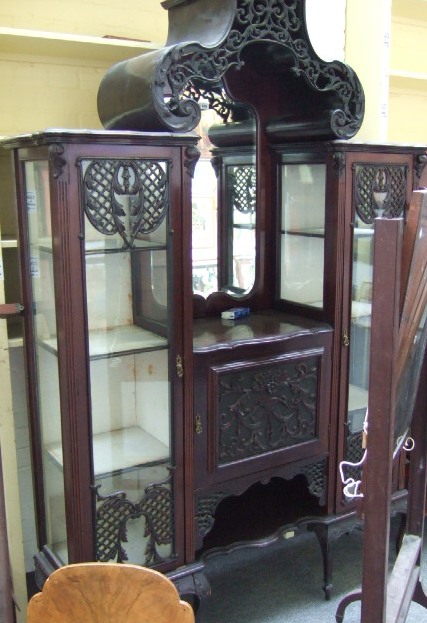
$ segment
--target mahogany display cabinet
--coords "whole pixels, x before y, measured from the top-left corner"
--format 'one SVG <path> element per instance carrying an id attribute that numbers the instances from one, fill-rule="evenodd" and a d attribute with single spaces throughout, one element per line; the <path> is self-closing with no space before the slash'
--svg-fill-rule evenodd
<path id="1" fill-rule="evenodd" d="M 341 459 L 358 461 L 362 453 L 361 436 L 367 403 L 371 297 L 373 221 L 376 215 L 404 216 L 411 190 L 422 182 L 426 152 L 420 147 L 369 145 L 340 141 L 288 144 L 270 140 L 276 202 L 272 205 L 271 306 L 258 308 L 252 290 L 237 298 L 220 291 L 201 303 L 191 290 L 190 229 L 191 178 L 198 166 L 195 135 L 60 131 L 55 130 L 5 140 L 2 147 L 12 151 L 16 179 L 29 398 L 40 554 L 35 555 L 40 584 L 56 565 L 87 560 L 127 560 L 169 571 L 184 591 L 201 592 L 199 557 L 211 548 L 276 535 L 290 526 L 313 529 L 322 543 L 327 564 L 331 540 L 356 524 L 354 505 L 344 498 L 337 468 Z M 255 491 L 247 525 L 230 512 L 229 525 L 221 534 L 221 508 L 238 507 L 249 491 Z M 251 314 L 238 320 L 223 319 L 219 311 L 237 304 L 251 306 Z M 293 482 L 306 491 L 310 504 L 299 506 L 293 493 L 280 488 L 279 482 Z M 330 592 L 330 565 L 325 568 L 325 591 Z M 278 512 L 272 517 L 261 504 L 272 504 Z M 395 493 L 404 486 L 396 473 Z M 187 581 L 197 575 L 198 589 Z"/>
<path id="2" fill-rule="evenodd" d="M 184 367 L 185 336 L 183 327 L 191 324 L 191 281 L 184 278 L 184 205 L 190 202 L 190 177 L 197 153 L 194 136 L 54 130 L 6 140 L 4 147 L 12 150 L 17 189 L 19 240 L 24 298 L 25 341 L 39 552 L 35 559 L 40 583 L 51 568 L 68 562 L 126 560 L 167 570 L 185 563 L 184 542 Z"/>
<path id="3" fill-rule="evenodd" d="M 368 145 L 351 141 L 363 123 L 364 91 L 354 71 L 340 61 L 324 62 L 314 53 L 306 29 L 304 0 L 272 4 L 253 0 L 166 0 L 170 30 L 166 46 L 110 68 L 98 92 L 98 110 L 105 132 L 53 131 L 4 140 L 3 147 L 12 150 L 17 189 L 28 379 L 40 554 L 35 559 L 41 582 L 55 565 L 86 560 L 127 560 L 169 572 L 182 591 L 200 596 L 207 590 L 203 577 L 203 556 L 211 549 L 313 529 L 323 547 L 325 596 L 331 591 L 331 542 L 358 523 L 354 503 L 344 497 L 338 465 L 360 459 L 362 430 L 367 403 L 371 302 L 373 222 L 376 216 L 405 217 L 412 190 L 425 183 L 426 148 L 422 146 Z M 211 253 L 205 264 L 212 293 L 193 292 L 192 284 L 203 282 L 202 263 L 192 272 L 195 244 Z M 216 186 L 210 195 L 196 198 L 193 189 L 208 187 L 199 170 L 215 174 Z M 221 315 L 235 306 L 249 308 L 249 315 L 233 321 Z M 396 469 L 394 488 L 398 505 L 405 497 L 400 470 Z M 202 109 L 217 116 L 202 132 Z"/>

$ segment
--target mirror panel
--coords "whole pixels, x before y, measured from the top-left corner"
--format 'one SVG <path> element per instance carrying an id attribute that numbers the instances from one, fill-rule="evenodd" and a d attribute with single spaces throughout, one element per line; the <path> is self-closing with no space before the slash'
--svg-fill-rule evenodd
<path id="1" fill-rule="evenodd" d="M 201 121 L 196 131 L 201 138 L 198 145 L 200 152 L 200 157 L 195 168 L 192 184 L 192 252 L 193 274 L 193 292 L 205 297 L 218 290 L 218 246 L 217 242 L 218 220 L 217 198 L 218 194 L 218 180 L 215 170 L 212 165 L 212 150 L 213 146 L 208 137 L 208 131 L 211 125 L 221 122 L 221 118 L 211 109 L 202 110 Z"/>
<path id="2" fill-rule="evenodd" d="M 210 107 L 213 103 L 198 99 L 202 110 L 201 121 L 197 129 L 201 139 L 199 145 L 201 155 L 195 169 L 192 188 L 193 243 L 192 248 L 193 270 L 193 292 L 204 297 L 219 291 L 238 297 L 244 296 L 253 288 L 255 277 L 256 232 L 256 180 L 255 147 L 256 135 L 254 114 L 248 106 L 232 102 L 224 95 L 227 108 L 220 113 Z"/>

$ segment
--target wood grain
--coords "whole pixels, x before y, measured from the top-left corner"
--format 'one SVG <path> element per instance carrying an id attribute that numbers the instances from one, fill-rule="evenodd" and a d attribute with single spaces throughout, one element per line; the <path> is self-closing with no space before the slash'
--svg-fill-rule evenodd
<path id="1" fill-rule="evenodd" d="M 28 605 L 27 614 L 27 623 L 75 623 L 79 621 L 86 623 L 170 623 L 194 623 L 194 615 L 190 604 L 180 600 L 178 592 L 174 585 L 167 577 L 156 571 L 135 565 L 112 563 L 81 563 L 60 568 L 48 578 L 41 592 L 33 596 Z"/>

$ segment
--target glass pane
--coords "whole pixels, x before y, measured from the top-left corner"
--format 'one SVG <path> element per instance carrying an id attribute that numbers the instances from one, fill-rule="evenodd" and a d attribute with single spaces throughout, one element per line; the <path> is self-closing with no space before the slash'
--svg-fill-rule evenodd
<path id="1" fill-rule="evenodd" d="M 256 210 L 256 173 L 255 164 L 251 165 L 239 165 L 227 167 L 228 204 L 230 212 L 229 234 L 230 242 L 230 247 L 228 260 L 229 264 L 228 270 L 229 280 L 223 289 L 234 288 L 237 293 L 242 293 L 251 289 L 255 278 L 255 232 Z"/>
<path id="2" fill-rule="evenodd" d="M 281 237 L 280 241 L 281 255 L 280 298 L 297 303 L 323 308 L 324 253 L 325 201 L 325 186 L 326 164 L 287 164 L 282 167 L 282 192 Z"/>
<path id="3" fill-rule="evenodd" d="M 217 244 L 217 179 L 210 160 L 210 153 L 202 151 L 202 155 L 196 166 L 192 186 L 192 254 L 193 276 L 193 291 L 197 294 L 207 296 L 218 289 Z"/>
<path id="4" fill-rule="evenodd" d="M 196 131 L 201 138 L 199 144 L 200 158 L 196 165 L 192 182 L 192 243 L 193 293 L 205 297 L 219 290 L 237 297 L 242 296 L 253 287 L 255 272 L 255 228 L 256 210 L 255 117 L 253 111 L 247 105 L 231 101 L 224 91 L 206 85 L 207 100 L 203 96 L 198 100 L 202 111 L 200 123 Z M 237 233 L 236 229 L 246 229 L 252 232 L 243 238 Z"/>
<path id="5" fill-rule="evenodd" d="M 255 265 L 253 260 L 255 249 L 255 229 L 240 229 L 235 227 L 233 233 L 232 242 L 233 240 L 233 278 L 232 285 L 239 290 L 244 292 L 250 289 L 254 283 L 255 273 Z"/>
<path id="6" fill-rule="evenodd" d="M 364 223 L 356 213 L 354 220 L 352 279 L 351 322 L 350 332 L 348 418 L 350 433 L 357 433 L 362 430 L 368 401 L 369 358 L 371 319 L 373 238 L 374 230 L 373 225 Z"/>
<path id="7" fill-rule="evenodd" d="M 56 320 L 54 295 L 52 245 L 50 225 L 50 210 L 47 162 L 27 162 L 25 165 L 26 201 L 29 235 L 29 249 L 33 298 L 33 308 L 34 340 L 36 351 L 36 375 L 39 415 L 41 431 L 47 540 L 47 544 L 65 564 L 68 560 L 66 537 L 65 504 L 62 462 L 62 447 L 59 390 L 58 363 L 56 352 Z"/>
<path id="8" fill-rule="evenodd" d="M 122 162 L 117 160 L 83 162 L 82 175 L 87 188 L 84 205 L 85 216 L 86 282 L 88 315 L 94 472 L 97 489 L 97 556 L 100 561 L 116 560 L 148 565 L 172 556 L 172 485 L 170 480 L 171 448 L 171 391 L 169 373 L 169 257 L 167 245 L 168 190 L 160 171 L 167 172 L 166 163 L 147 161 Z M 134 192 L 134 188 L 144 188 L 148 184 L 158 204 Z M 95 187 L 90 178 L 99 167 L 108 173 Z M 159 516 L 168 518 L 165 525 L 157 526 Z M 120 220 L 110 218 L 113 207 Z M 125 176 L 130 176 L 130 183 L 125 184 Z M 110 236 L 117 241 L 115 245 L 110 242 Z M 99 194 L 102 183 L 102 202 Z"/>

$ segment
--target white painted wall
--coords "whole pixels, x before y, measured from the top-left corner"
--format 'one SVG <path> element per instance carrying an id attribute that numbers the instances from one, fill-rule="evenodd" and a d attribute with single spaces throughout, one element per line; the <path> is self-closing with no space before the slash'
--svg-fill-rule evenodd
<path id="1" fill-rule="evenodd" d="M 318 56 L 327 61 L 336 60 L 344 61 L 345 52 L 345 31 L 346 9 L 346 0 L 306 0 L 306 7 L 307 25 L 311 42 Z"/>
<path id="2" fill-rule="evenodd" d="M 355 140 L 382 142 L 387 141 L 390 52 L 391 7 L 391 0 L 347 0 L 346 19 L 346 61 L 356 72 L 361 82 L 365 92 L 365 113 L 364 122 Z"/>

